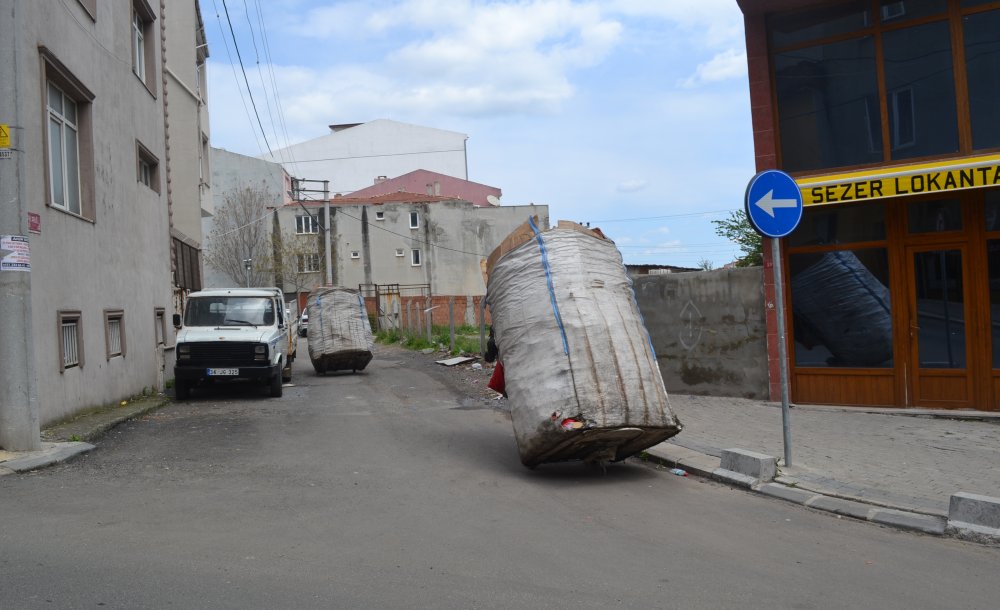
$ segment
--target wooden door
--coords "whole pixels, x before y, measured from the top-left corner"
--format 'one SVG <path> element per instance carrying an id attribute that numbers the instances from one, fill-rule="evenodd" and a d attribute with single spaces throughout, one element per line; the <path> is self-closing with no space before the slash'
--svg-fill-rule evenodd
<path id="1" fill-rule="evenodd" d="M 970 335 L 969 310 L 970 305 L 969 258 L 965 244 L 939 244 L 908 247 L 906 259 L 908 268 L 910 364 L 908 368 L 908 391 L 910 404 L 921 407 L 942 408 L 971 408 L 973 401 L 971 354 L 974 337 Z"/>

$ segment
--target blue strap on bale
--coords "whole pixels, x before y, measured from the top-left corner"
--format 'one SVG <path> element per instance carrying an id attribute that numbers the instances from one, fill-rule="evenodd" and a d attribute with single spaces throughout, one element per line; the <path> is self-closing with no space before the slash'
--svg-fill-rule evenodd
<path id="1" fill-rule="evenodd" d="M 541 233 L 530 215 L 528 221 L 530 226 L 534 233 L 540 249 L 543 267 L 545 271 L 547 283 L 552 309 L 558 326 L 560 331 L 564 353 L 568 355 L 568 345 L 565 330 L 561 318 L 554 292 L 551 269 L 548 259 L 545 244 Z"/>

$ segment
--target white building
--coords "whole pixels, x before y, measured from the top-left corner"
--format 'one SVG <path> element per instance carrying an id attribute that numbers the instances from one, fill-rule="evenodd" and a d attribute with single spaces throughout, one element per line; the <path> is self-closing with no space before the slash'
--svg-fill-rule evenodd
<path id="1" fill-rule="evenodd" d="M 468 180 L 466 134 L 382 119 L 359 124 L 331 125 L 329 134 L 278 150 L 261 158 L 282 164 L 295 178 L 320 181 L 328 179 L 331 194 L 346 194 L 372 185 L 381 179 L 392 178 L 417 170 L 427 170 L 462 179 Z"/>

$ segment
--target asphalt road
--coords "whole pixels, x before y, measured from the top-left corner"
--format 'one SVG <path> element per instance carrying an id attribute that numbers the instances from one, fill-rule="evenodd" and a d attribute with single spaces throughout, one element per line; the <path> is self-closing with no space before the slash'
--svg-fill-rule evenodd
<path id="1" fill-rule="evenodd" d="M 92 451 L 70 462 L 32 473 L 0 478 L 0 608 L 842 608 L 994 608 L 1000 598 L 1000 549 L 889 529 L 823 513 L 694 478 L 677 477 L 638 460 L 602 468 L 576 464 L 544 465 L 529 471 L 519 464 L 508 415 L 480 397 L 486 375 L 443 368 L 426 356 L 382 347 L 364 373 L 315 377 L 306 357 L 297 362 L 293 384 L 280 399 L 266 398 L 263 388 L 204 392 L 112 430 Z"/>

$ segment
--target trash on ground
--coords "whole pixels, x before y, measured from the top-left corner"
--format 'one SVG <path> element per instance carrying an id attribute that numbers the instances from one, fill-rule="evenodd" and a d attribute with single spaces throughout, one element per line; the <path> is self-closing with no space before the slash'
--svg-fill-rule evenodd
<path id="1" fill-rule="evenodd" d="M 688 476 L 688 474 L 685 470 L 678 468 L 672 468 L 669 473 L 679 476 Z"/>
<path id="2" fill-rule="evenodd" d="M 449 367 L 453 366 L 474 360 L 476 358 L 468 357 L 455 357 L 448 359 L 440 360 L 436 361 L 436 363 Z"/>
<path id="3" fill-rule="evenodd" d="M 482 370 L 483 367 L 481 363 L 476 362 L 471 365 L 471 369 L 476 370 Z"/>

